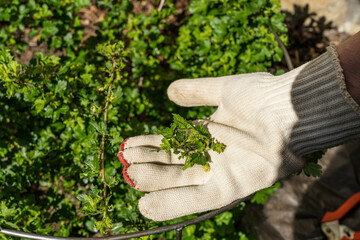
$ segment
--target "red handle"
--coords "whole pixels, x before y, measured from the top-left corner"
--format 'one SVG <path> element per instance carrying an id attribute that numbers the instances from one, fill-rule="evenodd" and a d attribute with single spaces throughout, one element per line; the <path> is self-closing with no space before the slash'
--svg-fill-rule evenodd
<path id="1" fill-rule="evenodd" d="M 354 235 L 353 239 L 352 237 L 351 239 L 345 236 L 340 239 L 343 240 L 360 240 L 360 232 L 355 232 Z"/>
<path id="2" fill-rule="evenodd" d="M 322 219 L 321 223 L 329 222 L 341 219 L 344 215 L 348 213 L 352 208 L 360 202 L 360 192 L 357 193 L 353 195 L 348 199 L 336 210 L 332 212 L 326 212 Z M 358 239 L 360 240 L 360 238 L 355 238 Z M 359 236 L 359 235 L 360 234 L 356 235 Z"/>

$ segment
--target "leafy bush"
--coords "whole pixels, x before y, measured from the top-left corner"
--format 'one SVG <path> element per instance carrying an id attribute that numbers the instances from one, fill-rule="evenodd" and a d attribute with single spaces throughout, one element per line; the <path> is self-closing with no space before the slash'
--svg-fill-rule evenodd
<path id="1" fill-rule="evenodd" d="M 283 22 L 285 16 L 278 13 L 280 6 L 279 2 L 262 0 L 256 1 L 212 1 L 200 0 L 198 1 L 193 1 L 189 8 L 189 10 L 192 14 L 187 22 L 180 28 L 179 35 L 177 39 L 177 49 L 170 61 L 171 67 L 179 71 L 184 72 L 186 76 L 193 77 L 219 76 L 249 72 L 266 71 L 271 66 L 273 61 L 280 61 L 282 57 L 282 51 L 277 45 L 274 35 L 269 32 L 270 27 L 280 34 L 283 41 L 286 42 L 286 34 L 287 29 Z"/>
<path id="2" fill-rule="evenodd" d="M 175 6 L 169 0 L 160 12 L 154 9 L 149 15 L 133 13 L 133 5 L 130 1 L 98 0 L 95 7 L 87 0 L 54 1 L 50 0 L 10 1 L 0 0 L 0 124 L 0 227 L 56 236 L 90 236 L 97 232 L 128 233 L 156 227 L 195 217 L 195 215 L 161 223 L 151 221 L 142 217 L 137 208 L 137 199 L 144 194 L 129 187 L 122 177 L 122 167 L 116 156 L 121 142 L 130 136 L 152 133 L 167 126 L 171 120 L 171 113 L 176 112 L 188 118 L 199 119 L 206 117 L 212 112 L 213 108 L 181 108 L 170 102 L 165 95 L 167 87 L 173 80 L 184 77 L 216 76 L 264 70 L 274 62 L 281 60 L 281 52 L 273 36 L 268 30 L 269 26 L 286 42 L 286 26 L 282 23 L 284 16 L 278 13 L 279 0 L 218 0 L 210 1 L 200 0 L 192 1 L 189 7 L 189 15 L 178 16 Z M 244 204 L 237 208 L 184 230 L 184 239 L 246 239 L 237 223 L 238 215 Z M 36 42 L 42 49 L 28 62 L 22 57 L 32 49 L 28 41 Z M 85 15 L 93 13 L 98 17 L 88 24 Z M 170 239 L 174 238 L 174 231 L 161 235 Z M 174 17 L 181 17 L 181 21 L 174 22 Z"/>
<path id="3" fill-rule="evenodd" d="M 211 136 L 208 131 L 201 122 L 197 125 L 193 124 L 192 121 L 188 121 L 177 114 L 173 114 L 174 121 L 171 126 L 157 132 L 163 136 L 160 146 L 159 151 L 162 150 L 169 154 L 172 149 L 174 154 L 179 154 L 178 159 L 184 159 L 185 161 L 184 167 L 181 169 L 185 170 L 188 168 L 193 167 L 195 164 L 202 165 L 205 171 L 209 171 L 211 166 L 207 163 L 211 160 L 206 157 L 206 153 L 211 150 L 220 154 L 225 150 L 226 146 L 225 144 L 221 143 Z"/>

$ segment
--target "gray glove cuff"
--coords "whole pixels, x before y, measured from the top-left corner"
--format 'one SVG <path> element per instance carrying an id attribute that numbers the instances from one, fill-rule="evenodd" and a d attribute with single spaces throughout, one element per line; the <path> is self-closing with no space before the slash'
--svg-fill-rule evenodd
<path id="1" fill-rule="evenodd" d="M 333 46 L 329 46 L 324 54 L 302 66 L 282 76 L 295 78 L 291 92 L 291 100 L 298 119 L 291 132 L 289 147 L 295 156 L 303 156 L 307 154 L 318 150 L 332 147 L 354 139 L 360 138 L 360 107 L 352 98 L 346 89 L 345 80 L 336 50 Z"/>

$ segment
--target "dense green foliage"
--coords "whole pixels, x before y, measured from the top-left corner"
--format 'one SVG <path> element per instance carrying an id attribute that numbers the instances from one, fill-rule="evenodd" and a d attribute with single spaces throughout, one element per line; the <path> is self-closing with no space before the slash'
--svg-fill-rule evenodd
<path id="1" fill-rule="evenodd" d="M 277 188 L 278 189 L 281 185 L 281 184 L 279 181 L 272 186 L 261 190 L 257 192 L 252 196 L 251 201 L 251 202 L 255 203 L 254 202 L 259 204 L 263 204 L 267 203 L 269 196 L 273 194 Z"/>
<path id="2" fill-rule="evenodd" d="M 251 72 L 266 71 L 271 66 L 273 61 L 280 61 L 282 57 L 282 53 L 280 48 L 274 48 L 277 44 L 274 35 L 269 32 L 269 27 L 276 31 L 284 42 L 288 40 L 283 33 L 286 33 L 287 29 L 283 22 L 285 16 L 278 13 L 280 6 L 279 1 L 269 1 L 263 0 L 249 1 L 245 0 L 235 1 L 216 1 L 198 0 L 191 3 L 189 10 L 192 14 L 188 21 L 180 28 L 177 40 L 177 48 L 173 58 L 170 59 L 171 67 L 177 70 L 185 72 L 186 76 L 197 77 L 220 76 L 226 75 Z"/>
<path id="3" fill-rule="evenodd" d="M 162 143 L 159 148 L 163 150 L 168 153 L 173 150 L 174 154 L 180 154 L 179 159 L 185 158 L 185 164 L 182 170 L 184 170 L 197 164 L 203 166 L 205 171 L 210 171 L 209 159 L 206 157 L 206 153 L 211 150 L 216 152 L 220 154 L 225 150 L 226 146 L 222 143 L 218 142 L 213 136 L 212 138 L 208 131 L 201 122 L 196 125 L 177 114 L 173 114 L 174 120 L 170 127 L 167 127 L 161 130 L 158 130 L 157 133 L 163 135 Z"/>
<path id="4" fill-rule="evenodd" d="M 173 80 L 184 77 L 215 76 L 266 70 L 273 62 L 281 60 L 281 52 L 268 28 L 272 28 L 286 42 L 286 28 L 279 10 L 279 0 L 194 0 L 189 7 L 190 14 L 182 16 L 179 22 L 170 21 L 176 14 L 176 9 L 170 1 L 166 1 L 165 6 L 160 12 L 154 9 L 149 15 L 133 13 L 133 5 L 129 0 L 99 0 L 94 7 L 89 0 L 68 0 L 64 1 L 46 0 L 0 0 L 0 161 L 0 227 L 17 229 L 23 231 L 60 236 L 90 236 L 97 232 L 127 233 L 156 227 L 195 217 L 191 216 L 162 223 L 153 222 L 141 216 L 137 208 L 137 199 L 144 194 L 129 187 L 121 176 L 122 167 L 116 156 L 121 142 L 128 137 L 141 134 L 152 133 L 167 126 L 171 120 L 171 112 L 176 112 L 187 118 L 200 119 L 209 116 L 213 108 L 180 108 L 166 98 L 166 88 Z M 184 239 L 247 239 L 236 222 L 242 206 L 194 226 L 187 227 L 184 231 Z M 88 35 L 85 17 L 78 13 L 93 9 L 106 14 L 91 24 L 97 30 Z M 44 47 L 28 62 L 21 60 L 24 52 L 30 51 L 29 38 Z M 169 239 L 174 239 L 174 231 L 162 235 Z M 100 163 L 105 160 L 104 169 Z"/>

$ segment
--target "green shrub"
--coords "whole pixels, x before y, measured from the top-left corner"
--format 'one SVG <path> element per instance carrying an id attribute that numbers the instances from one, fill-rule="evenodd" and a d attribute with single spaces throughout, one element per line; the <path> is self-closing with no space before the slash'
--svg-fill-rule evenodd
<path id="1" fill-rule="evenodd" d="M 264 0 L 254 1 L 216 1 L 198 0 L 191 3 L 189 10 L 192 14 L 189 19 L 180 29 L 178 38 L 176 51 L 170 61 L 171 67 L 176 70 L 184 72 L 186 77 L 196 77 L 219 76 L 251 72 L 266 71 L 271 66 L 273 61 L 280 61 L 282 57 L 282 53 L 281 49 L 277 47 L 277 43 L 274 36 L 269 30 L 270 27 L 278 33 L 284 42 L 286 42 L 286 34 L 287 29 L 283 22 L 285 16 L 278 14 L 280 7 L 279 1 L 268 1 Z"/>
<path id="2" fill-rule="evenodd" d="M 185 77 L 216 76 L 256 71 L 265 71 L 273 62 L 281 59 L 281 52 L 268 28 L 272 28 L 286 42 L 286 28 L 279 10 L 279 0 L 235 0 L 193 1 L 189 7 L 190 15 L 186 15 L 176 24 L 169 20 L 176 12 L 174 5 L 168 1 L 160 12 L 153 9 L 149 15 L 141 14 L 135 15 L 130 1 L 98 0 L 96 9 L 107 14 L 92 25 L 95 30 L 89 36 L 79 10 L 90 11 L 90 0 L 70 0 L 62 1 L 44 0 L 32 1 L 18 0 L 10 1 L 0 0 L 0 122 L 0 226 L 29 232 L 59 236 L 90 236 L 97 232 L 130 233 L 193 218 L 197 215 L 187 216 L 176 220 L 160 223 L 143 218 L 137 208 L 137 199 L 144 194 L 129 187 L 122 177 L 122 167 L 116 156 L 121 142 L 127 137 L 154 132 L 169 125 L 173 111 L 191 119 L 204 118 L 212 112 L 213 108 L 180 108 L 166 98 L 166 89 L 173 80 Z M 237 223 L 239 213 L 244 204 L 237 208 L 184 230 L 184 239 L 246 239 Z M 53 55 L 38 52 L 30 62 L 24 64 L 21 51 L 28 51 L 29 39 L 36 39 L 38 45 L 42 44 L 44 52 L 52 51 Z M 161 234 L 168 239 L 174 239 L 174 232 Z M 101 163 L 103 151 L 105 162 L 103 175 Z M 105 107 L 108 101 L 107 119 L 104 123 Z M 107 182 L 105 202 L 103 176 Z"/>

